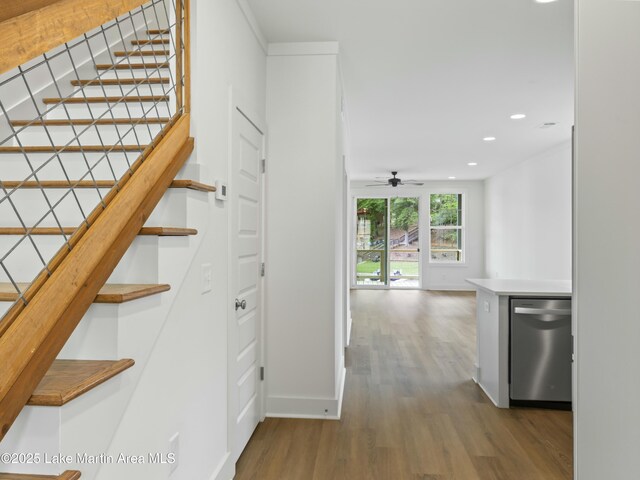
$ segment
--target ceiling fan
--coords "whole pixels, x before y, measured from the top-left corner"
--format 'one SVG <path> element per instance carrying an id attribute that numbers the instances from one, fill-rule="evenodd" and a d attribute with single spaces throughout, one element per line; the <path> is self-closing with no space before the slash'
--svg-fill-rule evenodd
<path id="1" fill-rule="evenodd" d="M 385 180 L 374 180 L 377 182 L 376 184 L 366 185 L 367 187 L 380 186 L 387 186 L 396 187 L 399 185 L 408 185 L 421 186 L 425 184 L 414 180 L 403 180 L 397 177 L 398 171 L 391 171 L 392 177 Z M 377 178 L 382 178 L 381 176 Z"/>

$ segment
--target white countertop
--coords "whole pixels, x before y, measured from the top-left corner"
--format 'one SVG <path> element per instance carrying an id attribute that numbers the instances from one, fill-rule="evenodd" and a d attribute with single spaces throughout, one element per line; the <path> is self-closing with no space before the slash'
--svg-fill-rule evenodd
<path id="1" fill-rule="evenodd" d="M 512 279 L 466 279 L 467 282 L 481 289 L 488 291 L 497 295 L 514 296 L 571 296 L 572 292 L 572 284 L 570 280 L 534 280 Z"/>

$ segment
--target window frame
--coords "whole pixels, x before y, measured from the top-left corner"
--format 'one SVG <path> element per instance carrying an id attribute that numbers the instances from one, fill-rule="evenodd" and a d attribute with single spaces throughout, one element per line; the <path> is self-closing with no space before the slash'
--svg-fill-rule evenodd
<path id="1" fill-rule="evenodd" d="M 427 231 L 428 253 L 428 264 L 434 266 L 464 266 L 467 262 L 466 233 L 466 203 L 467 195 L 465 191 L 444 188 L 441 189 L 429 191 L 427 195 L 427 202 L 428 220 Z M 431 221 L 431 197 L 434 195 L 458 195 L 463 205 L 459 209 L 461 217 L 460 225 L 432 226 Z M 432 254 L 431 233 L 432 229 L 439 230 L 458 230 L 460 249 L 460 260 L 437 261 L 432 259 Z"/>

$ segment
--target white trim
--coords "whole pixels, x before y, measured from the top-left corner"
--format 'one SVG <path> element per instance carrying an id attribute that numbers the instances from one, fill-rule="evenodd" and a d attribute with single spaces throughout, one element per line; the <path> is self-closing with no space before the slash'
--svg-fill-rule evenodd
<path id="1" fill-rule="evenodd" d="M 342 408 L 346 381 L 346 367 L 342 366 L 344 367 L 341 370 L 341 377 L 339 393 L 338 401 L 338 405 L 337 418 L 340 419 L 341 417 Z"/>
<path id="2" fill-rule="evenodd" d="M 501 408 L 509 408 L 507 407 L 501 407 L 499 404 L 492 396 L 484 387 L 481 383 L 477 382 L 476 383 L 482 390 L 489 399 L 493 402 L 496 407 Z"/>
<path id="3" fill-rule="evenodd" d="M 266 417 L 271 418 L 299 419 L 306 419 L 329 420 L 333 420 L 337 421 L 340 420 L 340 417 L 336 415 L 335 416 L 325 415 L 305 414 L 275 413 L 267 413 Z"/>
<path id="4" fill-rule="evenodd" d="M 347 332 L 346 341 L 345 345 L 348 346 L 350 345 L 350 341 L 351 337 L 353 320 L 352 319 L 351 313 L 349 312 L 347 320 Z"/>
<path id="5" fill-rule="evenodd" d="M 279 396 L 269 396 L 267 399 L 267 410 L 266 417 L 277 418 L 299 418 L 318 419 L 339 420 L 341 411 L 346 369 L 343 370 L 340 390 L 335 397 L 301 397 Z"/>
<path id="6" fill-rule="evenodd" d="M 464 262 L 455 263 L 453 262 L 431 262 L 430 260 L 429 265 L 432 267 L 437 267 L 458 268 L 470 268 L 468 264 Z"/>
<path id="7" fill-rule="evenodd" d="M 227 452 L 222 460 L 218 465 L 211 476 L 210 475 L 210 480 L 232 480 L 235 475 L 235 465 L 231 461 L 231 452 Z"/>
<path id="8" fill-rule="evenodd" d="M 248 3 L 247 0 L 236 0 L 236 1 L 255 37 L 262 49 L 265 54 L 268 52 L 268 43 L 253 12 Z"/>
<path id="9" fill-rule="evenodd" d="M 268 411 L 265 417 L 276 418 L 292 418 L 309 419 L 340 420 L 346 382 L 346 368 L 342 367 L 340 371 L 339 388 L 337 398 L 319 397 L 290 397 L 286 396 L 278 397 L 270 397 L 267 399 Z"/>
<path id="10" fill-rule="evenodd" d="M 330 42 L 303 42 L 281 43 L 270 43 L 268 46 L 268 56 L 286 56 L 309 55 L 339 55 L 339 43 L 334 41 Z"/>
<path id="11" fill-rule="evenodd" d="M 448 291 L 471 292 L 475 292 L 475 289 L 469 289 L 468 286 L 464 286 L 459 284 L 451 284 L 447 285 L 443 284 L 436 284 L 434 285 L 430 285 L 424 290 L 431 291 Z"/>

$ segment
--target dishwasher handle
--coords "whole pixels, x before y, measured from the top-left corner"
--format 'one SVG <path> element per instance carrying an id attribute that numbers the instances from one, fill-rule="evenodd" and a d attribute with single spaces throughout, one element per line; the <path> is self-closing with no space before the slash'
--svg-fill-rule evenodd
<path id="1" fill-rule="evenodd" d="M 513 312 L 517 314 L 530 315 L 560 315 L 567 316 L 571 315 L 571 309 L 557 309 L 535 308 L 519 307 L 515 307 Z"/>

